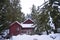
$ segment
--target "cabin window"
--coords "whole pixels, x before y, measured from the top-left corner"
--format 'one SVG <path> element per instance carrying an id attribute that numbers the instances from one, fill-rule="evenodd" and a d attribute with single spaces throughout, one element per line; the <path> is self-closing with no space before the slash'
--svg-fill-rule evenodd
<path id="1" fill-rule="evenodd" d="M 31 34 L 31 30 L 29 30 L 28 29 L 27 34 Z"/>

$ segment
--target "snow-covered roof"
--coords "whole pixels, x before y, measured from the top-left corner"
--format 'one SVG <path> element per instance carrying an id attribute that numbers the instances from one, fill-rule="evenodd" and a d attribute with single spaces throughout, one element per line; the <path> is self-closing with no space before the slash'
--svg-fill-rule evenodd
<path id="1" fill-rule="evenodd" d="M 36 27 L 32 24 L 27 24 L 19 23 L 18 21 L 14 21 L 16 22 L 13 22 L 10 26 L 14 24 L 15 23 L 17 23 L 23 27 L 21 28 L 32 28 Z"/>
<path id="2" fill-rule="evenodd" d="M 16 21 L 12 23 L 11 24 L 10 26 L 14 24 L 14 23 L 18 23 L 19 25 L 21 24 L 17 21 Z"/>
<path id="3" fill-rule="evenodd" d="M 23 22 L 23 23 L 27 21 L 28 20 L 32 20 L 30 21 L 34 22 L 32 19 L 28 18 Z"/>
<path id="4" fill-rule="evenodd" d="M 22 28 L 33 28 L 36 27 L 32 24 L 21 24 Z"/>

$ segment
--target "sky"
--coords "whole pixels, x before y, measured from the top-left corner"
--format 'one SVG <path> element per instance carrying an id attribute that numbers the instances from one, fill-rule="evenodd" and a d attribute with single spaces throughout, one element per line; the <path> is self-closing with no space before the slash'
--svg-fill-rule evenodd
<path id="1" fill-rule="evenodd" d="M 20 0 L 22 2 L 20 2 L 22 9 L 21 11 L 26 15 L 31 13 L 31 10 L 33 3 L 36 7 L 42 5 L 44 2 L 44 0 Z M 46 1 L 48 0 L 45 0 Z"/>

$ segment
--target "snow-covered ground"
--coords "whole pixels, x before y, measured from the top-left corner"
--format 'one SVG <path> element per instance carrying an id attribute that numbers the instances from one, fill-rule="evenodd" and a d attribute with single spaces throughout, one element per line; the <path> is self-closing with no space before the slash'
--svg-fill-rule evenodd
<path id="1" fill-rule="evenodd" d="M 12 40 L 60 40 L 60 34 L 56 33 L 57 34 L 53 34 L 45 35 L 25 35 L 27 34 L 21 35 L 13 36 L 9 39 Z"/>

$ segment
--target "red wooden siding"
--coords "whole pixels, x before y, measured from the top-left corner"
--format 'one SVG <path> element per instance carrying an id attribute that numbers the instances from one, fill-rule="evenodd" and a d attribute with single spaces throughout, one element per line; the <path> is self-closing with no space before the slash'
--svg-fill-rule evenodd
<path id="1" fill-rule="evenodd" d="M 27 34 L 31 34 L 31 32 L 35 29 L 33 28 L 23 28 L 21 31 L 21 33 L 25 34 L 23 33 Z"/>
<path id="2" fill-rule="evenodd" d="M 21 33 L 21 27 L 18 23 L 14 23 L 14 24 L 10 26 L 10 32 L 9 30 L 10 34 L 11 35 L 17 35 Z"/>
<path id="3" fill-rule="evenodd" d="M 33 24 L 34 22 L 29 19 L 27 20 L 22 24 Z"/>
<path id="4" fill-rule="evenodd" d="M 23 28 L 21 24 L 20 26 L 20 23 L 17 21 L 13 23 L 10 25 L 9 33 L 11 36 L 21 34 L 27 34 L 25 33 L 30 34 L 31 34 L 31 32 L 35 29 L 31 27 L 31 28 L 26 27 L 28 28 Z M 33 24 L 33 21 L 29 19 L 27 20 L 22 24 Z"/>

